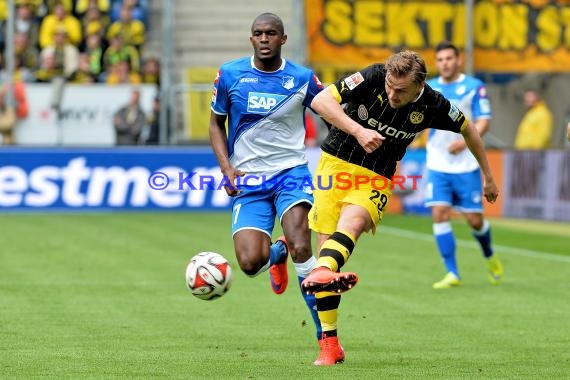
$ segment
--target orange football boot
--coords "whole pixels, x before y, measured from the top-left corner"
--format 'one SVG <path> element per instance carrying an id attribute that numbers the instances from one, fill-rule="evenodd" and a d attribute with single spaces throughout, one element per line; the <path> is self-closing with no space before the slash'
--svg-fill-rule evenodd
<path id="1" fill-rule="evenodd" d="M 325 337 L 319 341 L 319 345 L 321 349 L 319 356 L 314 362 L 314 365 L 321 366 L 331 366 L 344 361 L 345 357 L 345 353 L 342 347 L 339 342 L 338 337 L 334 336 L 335 337 Z"/>
<path id="2" fill-rule="evenodd" d="M 358 276 L 352 272 L 345 272 L 337 273 L 325 267 L 316 267 L 301 284 L 303 291 L 310 295 L 319 292 L 330 292 L 343 293 L 353 288 L 358 283 Z"/>
<path id="3" fill-rule="evenodd" d="M 287 252 L 285 258 L 282 262 L 271 265 L 269 269 L 270 283 L 273 292 L 278 295 L 284 293 L 288 285 L 288 276 L 287 259 L 289 250 L 284 236 L 280 236 L 277 240 L 282 242 L 285 246 Z"/>

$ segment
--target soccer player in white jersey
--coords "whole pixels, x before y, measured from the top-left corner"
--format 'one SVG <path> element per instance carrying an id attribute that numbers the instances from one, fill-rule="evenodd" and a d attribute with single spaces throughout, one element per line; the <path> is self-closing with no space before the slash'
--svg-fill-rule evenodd
<path id="1" fill-rule="evenodd" d="M 246 275 L 253 277 L 269 270 L 271 288 L 275 294 L 282 294 L 288 285 L 287 256 L 291 255 L 300 285 L 313 268 L 316 260 L 312 253 L 310 231 L 308 227 L 308 212 L 313 202 L 311 175 L 308 168 L 304 142 L 305 134 L 304 113 L 314 97 L 323 87 L 314 72 L 281 57 L 281 47 L 287 40 L 282 20 L 276 14 L 262 13 L 252 23 L 250 40 L 254 51 L 253 56 L 241 58 L 224 63 L 221 67 L 215 80 L 211 107 L 210 140 L 226 182 L 225 190 L 232 198 L 232 232 L 236 256 L 240 267 Z M 315 296 L 301 292 L 314 320 L 319 342 L 323 336 L 316 308 Z M 272 244 L 271 240 L 276 215 L 283 227 L 284 237 L 279 238 Z"/>
<path id="2" fill-rule="evenodd" d="M 487 261 L 490 283 L 497 284 L 503 276 L 503 266 L 492 248 L 491 237 L 491 226 L 483 214 L 481 173 L 477 161 L 470 151 L 461 135 L 441 130 L 430 129 L 426 146 L 428 176 L 425 205 L 432 209 L 433 231 L 438 249 L 444 264 L 446 273 L 443 279 L 433 284 L 433 289 L 443 289 L 460 286 L 461 280 L 456 259 L 456 242 L 450 221 L 452 207 L 462 213 L 472 230 L 472 234 L 479 243 L 483 254 Z M 436 48 L 436 65 L 439 75 L 426 83 L 434 89 L 440 92 L 463 112 L 474 124 L 481 136 L 489 129 L 491 117 L 491 109 L 485 86 L 483 82 L 460 71 L 461 60 L 459 50 L 450 42 L 441 42 Z"/>

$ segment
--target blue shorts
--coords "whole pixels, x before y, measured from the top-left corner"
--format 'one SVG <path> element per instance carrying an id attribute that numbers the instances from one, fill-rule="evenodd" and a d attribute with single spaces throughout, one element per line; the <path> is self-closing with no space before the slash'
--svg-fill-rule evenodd
<path id="1" fill-rule="evenodd" d="M 476 170 L 468 173 L 447 173 L 430 170 L 428 170 L 428 178 L 425 196 L 425 206 L 428 207 L 439 205 L 451 206 L 461 212 L 474 213 L 483 213 L 482 198 L 482 183 L 480 170 Z"/>
<path id="2" fill-rule="evenodd" d="M 307 165 L 302 165 L 281 172 L 269 180 L 258 178 L 256 186 L 238 186 L 241 191 L 237 196 L 232 198 L 232 236 L 239 231 L 245 229 L 252 229 L 262 231 L 271 238 L 276 216 L 281 220 L 285 212 L 298 204 L 307 203 L 309 207 L 313 204 L 312 185 L 312 177 Z M 255 182 L 248 179 L 246 183 Z"/>

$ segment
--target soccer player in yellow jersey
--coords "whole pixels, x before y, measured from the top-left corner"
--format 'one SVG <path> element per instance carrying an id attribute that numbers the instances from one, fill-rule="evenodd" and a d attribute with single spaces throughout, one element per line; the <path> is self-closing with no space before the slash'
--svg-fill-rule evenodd
<path id="1" fill-rule="evenodd" d="M 349 258 L 360 235 L 365 232 L 374 231 L 382 219 L 384 210 L 391 195 L 390 187 L 397 163 L 404 155 L 407 147 L 418 133 L 427 128 L 434 128 L 462 134 L 468 147 L 479 163 L 484 179 L 484 195 L 489 202 L 494 202 L 498 195 L 498 189 L 488 163 L 483 143 L 478 132 L 461 111 L 440 94 L 429 87 L 425 82 L 427 70 L 423 58 L 413 51 L 404 51 L 393 55 L 383 64 L 374 64 L 334 83 L 318 94 L 310 104 L 331 126 L 329 134 L 321 147 L 323 151 L 313 180 L 318 184 L 321 177 L 333 179 L 330 189 L 321 189 L 315 185 L 314 203 L 309 215 L 309 227 L 318 233 L 319 257 L 316 266 L 302 284 L 303 291 L 316 294 L 317 308 L 323 331 L 323 337 L 320 354 L 314 365 L 332 365 L 344 361 L 345 354 L 337 336 L 337 312 L 340 301 L 340 293 L 347 291 L 356 285 L 358 278 L 355 273 L 339 271 Z"/>

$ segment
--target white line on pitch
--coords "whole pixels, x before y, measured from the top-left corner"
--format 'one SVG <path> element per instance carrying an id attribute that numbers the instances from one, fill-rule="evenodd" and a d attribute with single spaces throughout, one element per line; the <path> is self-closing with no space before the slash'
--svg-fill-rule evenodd
<path id="1" fill-rule="evenodd" d="M 541 259 L 551 261 L 570 263 L 570 257 L 546 252 L 542 252 L 494 244 L 492 245 L 498 252 L 537 259 Z M 434 241 L 433 236 L 425 233 L 421 233 L 388 226 L 381 226 L 379 230 L 380 233 L 384 232 L 401 237 L 412 238 L 419 240 L 430 242 Z M 468 248 L 479 249 L 479 245 L 473 241 L 471 241 L 460 239 L 456 240 L 458 246 Z"/>

